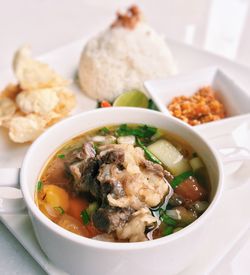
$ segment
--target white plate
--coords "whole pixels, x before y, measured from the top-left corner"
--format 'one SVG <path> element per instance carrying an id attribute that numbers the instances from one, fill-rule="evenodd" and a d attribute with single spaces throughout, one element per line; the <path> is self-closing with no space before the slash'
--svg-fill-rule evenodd
<path id="1" fill-rule="evenodd" d="M 211 269 L 225 254 L 242 234 L 243 229 L 245 230 L 248 226 L 248 214 L 243 211 L 237 217 L 236 224 L 229 223 L 233 221 L 227 217 L 228 213 L 233 213 L 232 203 L 233 192 L 227 191 L 224 195 L 220 205 L 226 205 L 230 208 L 225 209 L 221 206 L 221 218 L 215 219 L 211 222 L 210 235 L 208 235 L 208 240 L 213 240 L 213 242 L 205 241 L 201 251 L 207 251 L 206 255 L 201 253 L 203 263 L 200 267 L 195 264 L 190 267 L 190 274 L 195 274 L 194 271 L 199 272 L 196 274 L 203 274 Z M 249 69 L 243 66 L 229 61 L 225 59 L 193 48 L 173 41 L 169 41 L 169 45 L 178 62 L 180 72 L 185 72 L 207 66 L 213 65 L 217 65 L 230 75 L 243 87 L 250 87 L 250 73 Z M 1 217 L 2 221 L 43 268 L 50 274 L 62 274 L 46 257 L 40 249 L 36 241 L 28 216 L 27 213 L 9 216 L 6 215 Z M 47 62 L 60 73 L 67 78 L 74 78 L 81 50 L 86 39 L 71 44 L 44 55 L 41 59 Z M 237 125 L 242 124 L 243 129 L 248 129 L 250 124 L 250 119 L 248 115 L 227 120 L 219 128 L 215 128 L 207 126 L 200 126 L 202 130 L 202 134 L 211 139 L 218 135 L 224 135 L 220 142 L 225 143 L 236 142 L 233 137 L 228 135 Z M 29 146 L 15 145 L 9 141 L 5 135 L 0 144 L 0 167 L 20 167 L 24 154 Z M 72 87 L 76 93 L 78 100 L 78 104 L 76 112 L 84 111 L 95 108 L 96 102 L 84 96 L 74 84 Z M 245 185 L 235 191 L 238 196 L 240 205 L 245 209 L 249 209 L 248 200 L 244 200 L 245 196 L 250 193 L 249 187 Z M 0 80 L 0 86 L 2 87 L 12 80 L 12 75 L 8 73 L 2 73 Z M 213 230 L 216 222 L 219 229 Z M 225 224 L 227 224 L 227 228 L 232 228 L 229 230 L 225 230 Z M 240 138 L 244 141 L 244 136 Z M 209 246 L 205 248 L 208 242 Z M 0 135 L 2 139 L 2 131 Z"/>
<path id="2" fill-rule="evenodd" d="M 160 80 L 150 80 L 145 82 L 145 87 L 158 107 L 160 111 L 169 115 L 171 115 L 167 107 L 175 97 L 182 96 L 191 96 L 201 88 L 207 86 L 212 87 L 216 92 L 216 97 L 221 101 L 225 108 L 227 117 L 230 117 L 243 114 L 250 113 L 250 95 L 240 87 L 236 81 L 221 70 L 215 67 L 210 67 L 202 69 Z"/>

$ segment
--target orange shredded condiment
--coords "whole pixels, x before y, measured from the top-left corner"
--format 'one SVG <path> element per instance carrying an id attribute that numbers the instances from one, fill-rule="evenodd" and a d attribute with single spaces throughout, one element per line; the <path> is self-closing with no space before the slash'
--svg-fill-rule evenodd
<path id="1" fill-rule="evenodd" d="M 169 112 L 174 116 L 186 122 L 192 126 L 202 124 L 208 122 L 215 121 L 224 118 L 226 114 L 224 107 L 220 101 L 215 97 L 215 92 L 210 86 L 206 86 L 201 88 L 200 90 L 190 97 L 184 96 L 175 97 L 172 101 L 168 106 Z"/>

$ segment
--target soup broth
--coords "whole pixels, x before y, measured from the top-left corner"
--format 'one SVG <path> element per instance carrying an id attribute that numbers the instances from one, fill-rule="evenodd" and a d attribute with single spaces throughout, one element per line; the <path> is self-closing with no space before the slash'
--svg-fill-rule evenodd
<path id="1" fill-rule="evenodd" d="M 196 220 L 208 207 L 210 199 L 210 185 L 207 170 L 200 156 L 194 151 L 192 147 L 183 140 L 161 129 L 146 125 L 124 125 L 102 127 L 86 132 L 70 140 L 55 152 L 43 169 L 38 180 L 35 196 L 36 203 L 41 211 L 52 221 L 65 229 L 82 236 L 104 241 L 123 242 L 135 242 L 151 240 L 169 235 L 180 230 Z"/>

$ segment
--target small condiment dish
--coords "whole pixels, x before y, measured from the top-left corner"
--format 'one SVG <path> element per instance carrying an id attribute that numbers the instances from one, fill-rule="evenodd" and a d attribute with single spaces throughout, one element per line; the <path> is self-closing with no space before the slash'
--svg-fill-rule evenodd
<path id="1" fill-rule="evenodd" d="M 191 96 L 201 88 L 207 86 L 209 86 L 216 91 L 215 96 L 224 106 L 226 113 L 226 118 L 245 114 L 250 112 L 250 95 L 246 92 L 230 77 L 217 67 L 208 67 L 188 73 L 175 76 L 160 80 L 150 80 L 145 82 L 144 85 L 150 95 L 161 112 L 170 116 L 170 113 L 167 107 L 174 98 L 184 95 L 185 96 Z"/>

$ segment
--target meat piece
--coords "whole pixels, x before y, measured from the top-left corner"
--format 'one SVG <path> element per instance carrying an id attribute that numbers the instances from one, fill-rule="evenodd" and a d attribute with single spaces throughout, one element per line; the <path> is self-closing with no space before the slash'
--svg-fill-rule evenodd
<path id="1" fill-rule="evenodd" d="M 128 220 L 130 216 L 133 212 L 133 208 L 119 208 L 107 207 L 105 208 L 100 208 L 94 213 L 92 217 L 95 227 L 103 232 L 108 233 L 115 231 L 118 227 L 122 228 Z"/>
<path id="2" fill-rule="evenodd" d="M 123 149 L 121 148 L 113 147 L 115 148 L 108 149 L 100 152 L 100 158 L 101 162 L 109 164 L 111 163 L 116 164 L 123 163 L 124 161 L 124 155 L 125 153 Z M 103 150 L 102 149 L 104 146 L 99 149 Z"/>
<path id="3" fill-rule="evenodd" d="M 89 142 L 86 142 L 81 149 L 74 150 L 67 155 L 65 161 L 66 168 L 73 177 L 73 187 L 74 191 L 79 192 L 83 192 L 92 191 L 95 193 L 97 192 L 96 188 L 96 184 L 93 185 L 94 189 L 93 189 L 91 185 L 94 180 L 94 178 L 97 174 L 99 167 L 98 161 L 95 160 L 96 153 L 94 149 L 93 144 Z M 93 190 L 89 190 L 92 188 Z"/>
<path id="4" fill-rule="evenodd" d="M 105 185 L 109 185 L 109 190 L 103 190 L 105 195 L 106 197 L 107 195 L 107 194 L 111 193 L 113 197 L 118 198 L 125 196 L 125 192 L 121 183 L 118 179 L 119 179 L 120 169 L 114 164 L 104 164 L 100 167 L 98 176 L 97 178 L 103 187 L 103 189 Z"/>
<path id="5" fill-rule="evenodd" d="M 43 183 L 44 181 L 44 184 L 54 184 L 60 186 L 64 186 L 62 187 L 67 188 L 68 185 L 70 180 L 65 172 L 65 167 L 63 159 L 58 158 L 54 158 L 49 164 L 47 169 L 43 175 L 42 180 Z"/>
<path id="6" fill-rule="evenodd" d="M 134 242 L 145 241 L 148 239 L 145 235 L 146 228 L 148 228 L 156 225 L 157 223 L 157 218 L 152 216 L 150 210 L 147 208 L 141 208 L 140 210 L 133 213 L 131 218 L 128 223 L 126 223 L 124 227 L 117 228 L 116 232 L 119 239 L 122 240 L 127 240 L 130 242 Z"/>
<path id="7" fill-rule="evenodd" d="M 160 177 L 163 177 L 164 175 L 164 171 L 162 166 L 156 163 L 150 162 L 152 161 L 144 160 L 141 162 L 141 166 L 147 170 L 147 171 L 152 172 L 156 175 Z"/>
<path id="8" fill-rule="evenodd" d="M 66 156 L 66 162 L 68 163 L 72 163 L 81 160 L 87 161 L 88 159 L 93 158 L 95 157 L 96 153 L 92 143 L 91 142 L 87 142 L 83 144 L 82 148 L 76 149 L 72 151 L 68 154 Z"/>
<path id="9" fill-rule="evenodd" d="M 81 185 L 83 191 L 85 189 L 89 191 L 93 196 L 98 198 L 100 195 L 100 186 L 99 182 L 96 178 L 98 173 L 99 167 L 99 161 L 95 159 L 89 159 L 89 160 L 86 164 L 83 171 L 82 172 Z"/>
<path id="10" fill-rule="evenodd" d="M 74 179 L 73 183 L 74 185 L 74 189 L 76 189 L 76 191 L 89 191 L 83 185 L 82 187 L 81 179 L 82 173 L 84 170 L 86 164 L 84 160 L 76 162 L 75 162 L 70 165 L 69 165 L 68 169 L 70 173 L 73 177 Z"/>
<path id="11" fill-rule="evenodd" d="M 79 192 L 86 192 L 90 191 L 96 197 L 99 192 L 99 187 L 97 188 L 98 183 L 97 183 L 95 178 L 97 174 L 99 167 L 99 162 L 94 159 L 89 159 L 87 162 L 84 160 L 76 162 L 68 166 L 68 169 L 70 173 L 73 177 L 73 187 L 74 191 Z"/>

